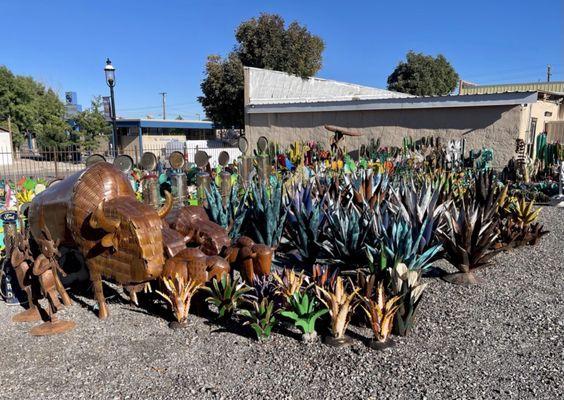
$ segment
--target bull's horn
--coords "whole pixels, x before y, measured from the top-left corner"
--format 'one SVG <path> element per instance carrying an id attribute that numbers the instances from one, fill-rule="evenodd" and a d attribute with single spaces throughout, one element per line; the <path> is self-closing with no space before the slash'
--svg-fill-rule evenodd
<path id="1" fill-rule="evenodd" d="M 158 210 L 158 214 L 160 218 L 164 218 L 169 213 L 172 208 L 173 202 L 173 198 L 170 192 L 166 191 L 165 192 L 165 202 L 163 206 Z"/>
<path id="2" fill-rule="evenodd" d="M 92 214 L 90 221 L 90 226 L 95 229 L 102 229 L 109 233 L 114 232 L 118 227 L 120 223 L 119 219 L 116 219 L 106 216 L 103 209 L 104 204 L 104 200 L 102 200 L 96 209 Z"/>

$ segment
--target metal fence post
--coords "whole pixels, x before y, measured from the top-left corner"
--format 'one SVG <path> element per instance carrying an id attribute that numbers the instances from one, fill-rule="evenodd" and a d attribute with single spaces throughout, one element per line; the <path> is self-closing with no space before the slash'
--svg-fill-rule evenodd
<path id="1" fill-rule="evenodd" d="M 54 164 L 55 174 L 55 178 L 57 178 L 59 177 L 58 172 L 58 153 L 56 149 L 53 150 L 54 154 Z"/>

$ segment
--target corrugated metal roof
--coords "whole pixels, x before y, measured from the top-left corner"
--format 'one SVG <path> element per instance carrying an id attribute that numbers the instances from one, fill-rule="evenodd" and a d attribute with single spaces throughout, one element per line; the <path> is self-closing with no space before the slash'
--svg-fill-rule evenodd
<path id="1" fill-rule="evenodd" d="M 536 103 L 538 96 L 537 92 L 518 92 L 514 93 L 483 94 L 478 95 L 423 97 L 354 100 L 296 103 L 289 103 L 282 101 L 280 103 L 252 104 L 246 106 L 246 112 L 251 114 L 270 113 L 289 113 L 312 112 L 345 111 L 393 110 L 414 109 L 439 108 L 479 107 L 494 106 L 507 106 Z"/>
<path id="2" fill-rule="evenodd" d="M 554 82 L 542 82 L 520 83 L 507 84 L 487 85 L 467 86 L 463 85 L 460 92 L 461 95 L 474 94 L 487 94 L 513 92 L 532 92 L 539 91 L 543 92 L 564 93 L 564 81 L 556 81 Z"/>
<path id="3" fill-rule="evenodd" d="M 245 97 L 248 105 L 269 104 L 277 104 L 284 103 L 288 104 L 318 102 L 375 99 L 405 98 L 414 96 L 406 94 L 354 84 L 341 82 L 314 77 L 306 79 L 282 72 L 256 68 L 245 67 L 246 88 L 247 92 Z"/>

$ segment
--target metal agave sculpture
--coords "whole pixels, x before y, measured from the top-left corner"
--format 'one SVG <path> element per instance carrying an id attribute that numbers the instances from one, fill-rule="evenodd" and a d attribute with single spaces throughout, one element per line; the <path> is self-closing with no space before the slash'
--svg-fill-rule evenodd
<path id="1" fill-rule="evenodd" d="M 287 219 L 285 229 L 285 235 L 290 243 L 297 251 L 296 258 L 301 262 L 305 264 L 313 264 L 316 260 L 321 249 L 321 234 L 326 218 L 323 212 L 324 200 L 313 195 L 313 182 L 306 185 L 299 184 L 295 186 L 291 193 L 287 193 L 285 197 L 285 208 L 287 212 Z"/>
<path id="2" fill-rule="evenodd" d="M 422 227 L 414 228 L 400 217 L 396 216 L 389 226 L 381 228 L 382 235 L 381 241 L 374 246 L 367 245 L 367 250 L 373 259 L 379 257 L 381 270 L 384 270 L 389 267 L 395 268 L 400 263 L 405 263 L 410 270 L 419 270 L 425 272 L 430 268 L 433 260 L 442 249 L 441 244 L 429 245 L 426 250 L 422 251 L 421 243 L 426 232 L 426 227 L 427 221 L 423 221 Z"/>
<path id="3" fill-rule="evenodd" d="M 282 182 L 278 179 L 273 179 L 270 186 L 264 184 L 252 182 L 251 187 L 251 195 L 249 199 L 249 211 L 246 218 L 250 223 L 250 233 L 253 238 L 258 243 L 264 244 L 275 248 L 279 243 L 285 223 L 287 213 L 282 204 Z"/>
<path id="4" fill-rule="evenodd" d="M 417 309 L 427 284 L 421 282 L 421 271 L 408 269 L 405 264 L 401 263 L 389 270 L 390 283 L 389 288 L 393 295 L 400 296 L 400 301 L 398 310 L 395 315 L 394 320 L 394 332 L 401 336 L 406 336 L 411 330 L 415 323 Z"/>
<path id="5" fill-rule="evenodd" d="M 325 241 L 323 242 L 322 246 L 328 257 L 336 262 L 344 265 L 341 268 L 353 269 L 359 266 L 363 266 L 368 261 L 365 250 L 366 239 L 373 229 L 373 220 L 375 213 L 368 209 L 361 212 L 356 206 L 342 207 L 339 203 L 335 203 L 326 210 L 326 222 L 324 232 Z"/>
<path id="6" fill-rule="evenodd" d="M 505 246 L 497 246 L 499 218 L 497 214 L 490 214 L 490 210 L 496 208 L 491 204 L 481 204 L 473 199 L 471 195 L 467 195 L 460 206 L 456 206 L 454 202 L 446 213 L 447 224 L 445 229 L 439 228 L 438 233 L 444 246 L 447 260 L 453 264 L 460 272 L 445 276 L 444 279 L 452 283 L 461 284 L 472 284 L 479 282 L 473 273 L 476 269 L 486 266 L 489 262 L 499 251 L 503 250 Z M 492 196 L 493 201 L 497 201 Z"/>
<path id="7" fill-rule="evenodd" d="M 228 230 L 230 239 L 236 239 L 241 236 L 241 228 L 247 213 L 247 208 L 246 203 L 248 195 L 248 190 L 245 190 L 240 197 L 240 187 L 234 184 L 227 200 L 224 204 L 221 194 L 216 184 L 212 183 L 210 186 L 210 191 L 206 190 L 207 201 L 206 210 L 211 220 Z"/>
<path id="8" fill-rule="evenodd" d="M 437 230 L 444 222 L 443 216 L 450 201 L 440 203 L 439 200 L 441 196 L 442 187 L 434 187 L 430 181 L 423 181 L 420 187 L 416 187 L 413 181 L 409 182 L 404 181 L 398 188 L 391 189 L 393 201 L 393 205 L 392 210 L 404 220 L 415 232 L 419 232 L 420 238 L 417 243 L 417 250 L 421 255 L 430 249 L 435 248 L 439 241 L 436 234 Z M 437 251 L 432 257 L 436 258 L 441 255 Z"/>
<path id="9" fill-rule="evenodd" d="M 389 176 L 385 173 L 380 173 L 374 174 L 372 170 L 361 170 L 356 177 L 351 178 L 351 183 L 353 188 L 354 200 L 355 204 L 360 207 L 368 207 L 372 209 L 383 201 L 386 197 L 389 186 Z"/>

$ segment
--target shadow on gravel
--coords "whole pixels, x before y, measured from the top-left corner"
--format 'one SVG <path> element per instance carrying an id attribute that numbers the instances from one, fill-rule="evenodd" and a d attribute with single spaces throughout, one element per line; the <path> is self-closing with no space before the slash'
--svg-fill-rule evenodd
<path id="1" fill-rule="evenodd" d="M 441 278 L 449 274 L 446 270 L 442 269 L 443 268 L 433 266 L 422 275 L 423 277 L 428 278 Z"/>
<path id="2" fill-rule="evenodd" d="M 210 334 L 219 333 L 230 333 L 234 334 L 250 339 L 255 339 L 255 336 L 251 330 L 247 326 L 243 326 L 241 322 L 235 321 L 231 321 L 209 320 L 204 323 L 212 328 Z"/>

